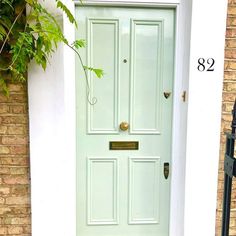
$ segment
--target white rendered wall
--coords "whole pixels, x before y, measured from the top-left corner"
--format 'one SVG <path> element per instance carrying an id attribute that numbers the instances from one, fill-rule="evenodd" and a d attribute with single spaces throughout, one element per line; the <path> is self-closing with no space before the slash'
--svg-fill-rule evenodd
<path id="1" fill-rule="evenodd" d="M 226 9 L 226 1 L 202 0 L 166 0 L 158 1 L 144 0 L 130 1 L 126 0 L 118 1 L 105 0 L 102 2 L 117 3 L 139 2 L 141 4 L 151 4 L 159 2 L 163 5 L 176 5 L 178 15 L 176 61 L 176 75 L 178 82 L 175 86 L 174 116 L 172 185 L 171 198 L 170 236 L 214 236 L 216 200 L 217 174 L 219 146 L 220 114 L 223 73 L 223 56 Z M 45 72 L 32 64 L 29 71 L 29 99 L 30 133 L 31 181 L 32 193 L 32 236 L 76 236 L 76 172 L 75 117 L 76 113 L 75 94 L 74 54 L 67 47 L 61 46 L 51 60 L 51 64 Z M 198 57 L 213 57 L 216 61 L 214 72 L 206 73 L 196 71 Z M 63 15 L 64 32 L 72 43 L 74 37 L 74 30 Z M 182 103 L 181 92 L 188 89 L 189 82 L 188 102 Z M 72 12 L 75 6 L 71 0 L 65 0 Z M 192 28 L 191 30 L 191 6 L 193 11 Z M 189 57 L 190 34 L 191 36 L 191 48 Z M 185 181 L 185 158 L 186 160 L 186 184 Z M 188 130 L 186 144 L 186 129 Z M 46 4 L 52 2 L 47 0 Z M 189 111 L 187 116 L 187 105 Z"/>
<path id="2" fill-rule="evenodd" d="M 217 190 L 218 161 L 219 157 L 220 131 L 221 105 L 222 88 L 223 82 L 224 48 L 226 21 L 226 13 L 227 1 L 203 0 L 192 0 L 192 22 L 190 60 L 189 89 L 187 136 L 186 169 L 185 208 L 185 236 L 215 236 L 215 219 Z M 197 60 L 202 57 L 205 58 L 215 58 L 215 71 L 211 72 L 200 72 L 196 69 L 198 65 Z"/>
<path id="3" fill-rule="evenodd" d="M 64 46 L 60 45 L 50 61 L 50 64 L 45 72 L 32 63 L 30 67 L 28 75 L 29 81 L 28 85 L 29 103 L 30 133 L 30 156 L 31 178 L 31 194 L 32 216 L 32 236 L 76 236 L 76 200 L 76 187 L 75 183 L 76 179 L 75 148 L 75 110 L 74 53 Z M 66 25 L 69 34 L 65 33 L 67 38 L 72 42 L 74 39 L 74 28 L 67 22 L 67 18 L 63 15 L 63 21 L 62 26 Z M 72 13 L 74 5 L 72 1 L 68 1 L 68 7 L 72 7 Z M 52 10 L 51 0 L 47 0 L 45 3 L 50 5 Z M 62 15 L 57 17 L 62 20 Z M 58 14 L 57 10 L 54 14 Z"/>

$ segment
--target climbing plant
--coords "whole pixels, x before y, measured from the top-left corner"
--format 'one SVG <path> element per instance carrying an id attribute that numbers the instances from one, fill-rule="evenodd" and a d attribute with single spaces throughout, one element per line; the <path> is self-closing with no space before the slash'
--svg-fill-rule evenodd
<path id="1" fill-rule="evenodd" d="M 54 16 L 37 0 L 0 0 L 0 89 L 5 95 L 9 96 L 8 82 L 20 82 L 24 83 L 27 79 L 27 71 L 29 62 L 33 60 L 45 70 L 52 54 L 56 49 L 59 43 L 64 43 L 76 53 L 84 69 L 86 81 L 87 79 L 87 71 L 89 70 L 94 72 L 98 78 L 102 77 L 103 73 L 101 69 L 94 68 L 83 64 L 79 51 L 80 48 L 85 47 L 86 43 L 84 39 L 75 40 L 74 42 L 70 44 L 64 35 L 60 26 Z M 76 21 L 73 15 L 63 2 L 59 0 L 54 0 L 57 7 L 66 14 L 71 24 L 77 27 Z"/>

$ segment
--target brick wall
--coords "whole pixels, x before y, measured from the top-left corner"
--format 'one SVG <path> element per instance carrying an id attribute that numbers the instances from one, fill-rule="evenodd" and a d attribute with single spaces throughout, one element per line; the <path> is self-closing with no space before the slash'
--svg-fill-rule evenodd
<path id="1" fill-rule="evenodd" d="M 10 87 L 10 97 L 6 98 L 0 92 L 0 235 L 13 236 L 27 236 L 31 235 L 30 208 L 29 162 L 28 141 L 28 117 L 27 94 L 26 86 L 21 85 L 11 84 Z"/>
<path id="2" fill-rule="evenodd" d="M 224 176 L 223 171 L 223 163 L 225 148 L 225 132 L 230 129 L 232 118 L 231 111 L 233 107 L 234 101 L 236 97 L 236 0 L 228 0 L 228 7 L 227 28 L 226 32 L 225 53 L 225 63 L 224 82 L 223 93 L 222 112 L 221 135 L 220 161 L 219 171 L 218 192 L 217 214 L 216 225 L 216 235 L 219 236 L 221 235 L 221 223 L 222 209 L 223 187 Z M 236 183 L 234 179 L 233 185 L 232 198 L 232 202 L 231 204 L 232 208 L 231 212 L 230 231 L 230 235 L 236 235 Z"/>

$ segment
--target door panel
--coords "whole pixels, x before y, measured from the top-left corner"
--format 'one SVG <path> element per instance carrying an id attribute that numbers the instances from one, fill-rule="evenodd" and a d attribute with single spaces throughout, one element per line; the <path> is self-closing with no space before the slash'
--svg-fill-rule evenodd
<path id="1" fill-rule="evenodd" d="M 170 178 L 165 179 L 163 171 L 165 161 L 171 163 L 171 134 L 172 112 L 172 95 L 167 100 L 162 93 L 167 92 L 172 92 L 174 55 L 174 25 L 175 13 L 173 9 L 167 9 L 104 7 L 83 6 L 76 9 L 76 16 L 79 27 L 77 34 L 78 39 L 87 39 L 87 48 L 80 51 L 81 57 L 87 66 L 104 69 L 105 73 L 104 78 L 100 79 L 96 78 L 93 73 L 89 73 L 88 87 L 84 78 L 83 69 L 78 61 L 76 68 L 77 85 L 77 225 L 77 236 L 119 236 L 123 235 L 136 236 L 168 236 L 169 212 Z M 138 150 L 111 150 L 109 145 L 111 141 L 136 141 L 139 145 Z M 128 131 L 122 131 L 119 127 L 122 121 L 129 123 Z"/>
<path id="2" fill-rule="evenodd" d="M 162 82 L 161 69 L 162 55 L 161 51 L 163 47 L 162 42 L 162 22 L 160 21 L 131 20 L 131 61 L 131 85 L 130 84 L 131 91 L 131 129 L 131 133 L 159 133 L 160 127 L 161 110 L 160 107 L 160 89 Z M 147 116 L 142 114 L 150 114 Z"/>
<path id="3" fill-rule="evenodd" d="M 130 157 L 129 168 L 129 224 L 155 224 L 159 223 L 159 205 L 160 195 L 159 197 L 160 189 L 160 180 L 159 182 L 160 174 L 160 164 L 159 157 L 143 157 L 139 158 L 135 157 Z"/>
<path id="4" fill-rule="evenodd" d="M 88 29 L 88 64 L 94 66 L 94 68 L 102 68 L 106 73 L 105 78 L 100 81 L 94 78 L 94 74 L 90 74 L 90 87 L 91 91 L 90 98 L 91 102 L 95 97 L 99 102 L 94 106 L 88 106 L 89 114 L 87 123 L 88 125 L 89 133 L 117 133 L 118 130 L 116 125 L 118 121 L 118 61 L 119 26 L 119 20 L 105 19 L 97 19 L 87 19 Z M 106 97 L 102 95 L 105 93 Z"/>
<path id="5" fill-rule="evenodd" d="M 119 161 L 115 158 L 110 158 L 88 158 L 88 171 L 87 169 L 88 177 L 87 183 L 88 199 L 88 204 L 87 208 L 88 222 L 89 225 L 103 225 L 118 224 L 118 166 L 117 162 Z"/>

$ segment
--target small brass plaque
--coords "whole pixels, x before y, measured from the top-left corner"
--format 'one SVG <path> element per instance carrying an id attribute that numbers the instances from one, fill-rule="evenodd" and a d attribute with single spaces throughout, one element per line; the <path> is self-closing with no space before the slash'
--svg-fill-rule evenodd
<path id="1" fill-rule="evenodd" d="M 110 141 L 109 146 L 110 150 L 139 150 L 139 142 L 137 141 Z"/>

